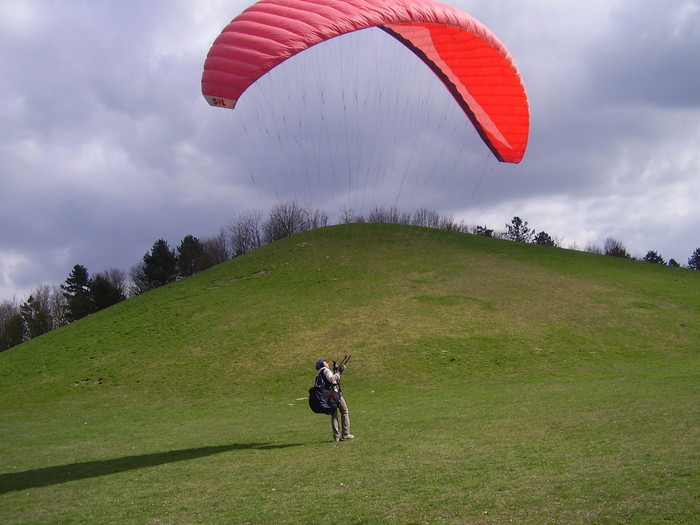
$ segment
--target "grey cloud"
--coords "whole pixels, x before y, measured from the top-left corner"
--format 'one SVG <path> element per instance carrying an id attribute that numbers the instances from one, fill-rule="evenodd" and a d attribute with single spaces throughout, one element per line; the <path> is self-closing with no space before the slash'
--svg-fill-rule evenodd
<path id="1" fill-rule="evenodd" d="M 497 163 L 460 112 L 451 108 L 443 87 L 431 88 L 434 77 L 403 77 L 395 58 L 367 66 L 351 62 L 362 53 L 377 54 L 381 47 L 372 36 L 362 50 L 351 47 L 342 53 L 355 77 L 355 87 L 343 98 L 334 56 L 319 55 L 287 76 L 282 68 L 243 96 L 236 111 L 227 112 L 208 107 L 199 91 L 201 68 L 209 45 L 219 30 L 249 2 L 210 0 L 193 4 L 184 0 L 172 2 L 85 2 L 37 3 L 36 21 L 10 31 L 0 20 L 0 119 L 0 259 L 0 271 L 20 254 L 29 262 L 0 277 L 0 289 L 28 291 L 42 282 L 61 282 L 78 262 L 94 272 L 113 266 L 127 270 L 161 237 L 175 244 L 186 234 L 209 235 L 244 208 L 263 208 L 291 196 L 323 208 L 335 219 L 341 205 L 369 208 L 373 205 L 427 206 L 477 222 L 484 216 L 498 229 L 515 214 L 533 213 L 532 223 L 556 236 L 560 225 L 570 240 L 583 245 L 591 232 L 614 233 L 640 250 L 657 249 L 684 262 L 695 247 L 693 236 L 700 218 L 684 201 L 698 191 L 698 74 L 693 58 L 698 54 L 698 3 L 678 0 L 643 5 L 633 1 L 576 3 L 454 1 L 490 27 L 509 48 L 521 70 L 531 99 L 532 131 L 528 153 L 518 167 Z M 664 211 L 643 225 L 628 224 L 628 218 L 651 204 Z"/>
<path id="2" fill-rule="evenodd" d="M 634 2 L 624 3 L 613 14 L 613 30 L 591 48 L 587 62 L 591 77 L 598 80 L 597 84 L 584 84 L 593 99 L 600 103 L 612 105 L 625 104 L 642 104 L 660 107 L 697 108 L 700 104 L 700 70 L 697 66 L 697 58 L 700 53 L 700 4 L 694 1 L 677 0 L 666 2 L 652 2 L 644 5 Z"/>

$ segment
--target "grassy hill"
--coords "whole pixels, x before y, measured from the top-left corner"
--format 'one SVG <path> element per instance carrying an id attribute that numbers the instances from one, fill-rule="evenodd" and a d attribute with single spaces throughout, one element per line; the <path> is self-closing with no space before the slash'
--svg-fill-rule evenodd
<path id="1" fill-rule="evenodd" d="M 286 239 L 171 285 L 137 297 L 0 354 L 0 523 L 556 523 L 695 523 L 700 521 L 700 350 L 700 272 L 442 231 L 387 225 L 335 226 Z M 328 417 L 311 413 L 305 400 L 318 358 L 334 359 L 353 354 L 343 383 L 357 440 L 332 444 Z"/>

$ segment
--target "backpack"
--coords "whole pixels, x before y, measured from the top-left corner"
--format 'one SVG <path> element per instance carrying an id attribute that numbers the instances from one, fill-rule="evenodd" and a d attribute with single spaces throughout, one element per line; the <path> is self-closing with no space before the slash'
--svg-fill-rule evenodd
<path id="1" fill-rule="evenodd" d="M 317 376 L 313 387 L 309 389 L 309 405 L 312 411 L 316 413 L 331 414 L 336 410 L 340 397 L 340 393 L 335 391 L 332 384 L 328 383 L 323 373 L 322 371 Z"/>

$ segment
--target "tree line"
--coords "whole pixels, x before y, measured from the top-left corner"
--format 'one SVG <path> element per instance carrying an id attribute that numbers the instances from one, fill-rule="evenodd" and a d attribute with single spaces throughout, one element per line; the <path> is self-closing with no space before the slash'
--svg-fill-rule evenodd
<path id="1" fill-rule="evenodd" d="M 22 303 L 5 300 L 0 305 L 0 352 L 132 297 L 197 273 L 234 257 L 240 256 L 261 246 L 295 234 L 329 225 L 328 215 L 321 210 L 302 206 L 295 202 L 283 202 L 274 205 L 267 214 L 260 210 L 246 210 L 224 225 L 217 236 L 200 239 L 192 235 L 186 235 L 174 250 L 164 239 L 158 239 L 140 261 L 127 272 L 114 268 L 99 272 L 91 276 L 85 266 L 76 264 L 61 285 L 41 285 Z M 561 242 L 546 232 L 530 228 L 528 222 L 516 216 L 499 232 L 484 226 L 475 226 L 455 221 L 449 216 L 424 208 L 411 212 L 402 212 L 395 207 L 387 208 L 373 208 L 366 216 L 347 208 L 340 209 L 339 223 L 395 223 L 447 230 L 546 246 L 561 246 Z M 587 245 L 584 251 L 629 259 L 635 259 L 617 239 L 607 238 L 602 246 Z M 680 267 L 679 263 L 673 259 L 667 261 L 653 249 L 640 260 L 645 262 Z M 688 259 L 687 268 L 700 271 L 700 247 Z"/>

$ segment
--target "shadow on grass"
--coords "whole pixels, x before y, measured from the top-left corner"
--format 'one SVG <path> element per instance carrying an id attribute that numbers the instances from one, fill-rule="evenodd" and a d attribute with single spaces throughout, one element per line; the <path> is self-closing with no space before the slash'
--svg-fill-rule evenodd
<path id="1" fill-rule="evenodd" d="M 174 462 L 189 460 L 235 450 L 272 450 L 298 446 L 302 444 L 282 444 L 278 445 L 261 443 L 245 443 L 195 448 L 111 459 L 77 463 L 43 468 L 19 472 L 0 474 L 0 494 L 16 491 L 48 486 L 82 479 L 98 477 L 133 470 L 151 467 Z"/>

